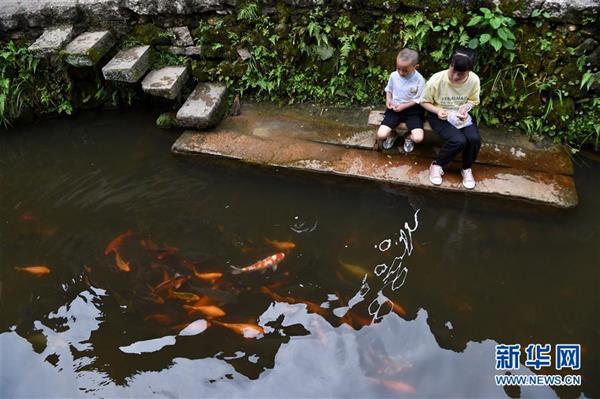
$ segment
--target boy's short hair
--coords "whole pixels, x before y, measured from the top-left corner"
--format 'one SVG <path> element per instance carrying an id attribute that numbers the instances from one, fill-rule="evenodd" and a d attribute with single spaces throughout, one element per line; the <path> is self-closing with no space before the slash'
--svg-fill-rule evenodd
<path id="1" fill-rule="evenodd" d="M 411 62 L 412 66 L 418 64 L 419 58 L 419 53 L 415 50 L 408 48 L 403 48 L 398 54 L 396 59 L 398 60 L 407 61 Z"/>
<path id="2" fill-rule="evenodd" d="M 475 62 L 475 53 L 473 50 L 463 47 L 458 47 L 454 49 L 451 59 L 450 64 L 456 71 L 463 72 L 472 70 L 474 66 Z"/>

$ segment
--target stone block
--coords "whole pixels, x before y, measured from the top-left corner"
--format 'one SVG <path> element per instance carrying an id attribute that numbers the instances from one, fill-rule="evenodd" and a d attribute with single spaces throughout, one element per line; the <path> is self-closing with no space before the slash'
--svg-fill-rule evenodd
<path id="1" fill-rule="evenodd" d="M 74 31 L 72 26 L 56 26 L 45 30 L 41 36 L 29 47 L 29 51 L 33 53 L 35 56 L 44 57 L 56 53 L 66 45 L 73 37 Z"/>
<path id="2" fill-rule="evenodd" d="M 131 83 L 137 82 L 146 72 L 149 68 L 150 64 L 150 46 L 146 45 L 147 46 L 140 46 L 122 50 L 117 53 L 102 69 L 102 73 L 106 80 L 119 81 Z"/>
<path id="3" fill-rule="evenodd" d="M 177 113 L 176 117 L 180 126 L 187 127 L 192 127 L 198 129 L 203 129 L 215 126 L 220 122 L 225 112 L 227 87 L 223 84 L 217 83 L 199 83 L 183 105 Z"/>
<path id="4" fill-rule="evenodd" d="M 92 66 L 96 64 L 108 51 L 114 45 L 114 39 L 112 35 L 109 31 L 98 31 L 96 32 L 87 32 L 80 35 L 67 45 L 64 51 L 66 58 L 66 62 L 77 67 Z"/>
<path id="5" fill-rule="evenodd" d="M 157 96 L 164 97 L 168 99 L 174 99 L 178 97 L 185 83 L 189 77 L 189 69 L 185 66 L 171 66 L 151 71 L 144 79 L 142 83 L 142 88 L 144 92 Z"/>

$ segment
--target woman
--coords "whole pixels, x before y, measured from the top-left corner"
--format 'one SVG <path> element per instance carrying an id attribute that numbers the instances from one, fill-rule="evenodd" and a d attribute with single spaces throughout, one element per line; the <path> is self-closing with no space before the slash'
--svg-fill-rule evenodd
<path id="1" fill-rule="evenodd" d="M 469 113 L 480 101 L 480 79 L 472 70 L 474 63 L 474 55 L 466 49 L 457 49 L 452 56 L 449 68 L 433 75 L 426 84 L 421 100 L 421 106 L 429 112 L 429 121 L 432 128 L 443 140 L 443 145 L 437 159 L 432 162 L 429 171 L 430 182 L 435 185 L 442 185 L 443 168 L 462 150 L 462 170 L 463 186 L 468 189 L 472 189 L 476 186 L 472 171 L 472 165 L 476 159 L 480 148 L 480 135 L 479 130 Z"/>

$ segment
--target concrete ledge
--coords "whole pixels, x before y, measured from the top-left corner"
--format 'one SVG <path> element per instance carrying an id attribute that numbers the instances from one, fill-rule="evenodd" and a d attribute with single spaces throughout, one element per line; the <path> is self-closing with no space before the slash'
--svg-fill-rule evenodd
<path id="1" fill-rule="evenodd" d="M 458 172 L 447 171 L 442 186 L 434 186 L 429 182 L 428 173 L 429 159 L 413 156 L 389 158 L 379 153 L 320 144 L 299 139 L 279 137 L 276 139 L 220 130 L 212 133 L 184 132 L 172 147 L 172 153 L 184 155 L 209 155 L 239 160 L 251 163 L 274 167 L 286 168 L 372 180 L 429 190 L 464 192 Z M 569 176 L 555 175 L 533 171 L 526 171 L 494 166 L 480 165 L 473 169 L 478 183 L 475 189 L 467 192 L 473 195 L 496 196 L 564 209 L 572 208 L 577 205 L 578 199 L 573 178 Z"/>

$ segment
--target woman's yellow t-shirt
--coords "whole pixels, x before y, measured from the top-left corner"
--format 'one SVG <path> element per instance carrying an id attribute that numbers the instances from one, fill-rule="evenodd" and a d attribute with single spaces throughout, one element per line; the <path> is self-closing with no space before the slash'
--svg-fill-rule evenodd
<path id="1" fill-rule="evenodd" d="M 458 84 L 451 83 L 448 76 L 448 70 L 444 70 L 433 75 L 426 83 L 420 102 L 429 102 L 438 107 L 448 110 L 458 110 L 460 106 L 468 102 L 475 106 L 479 104 L 480 100 L 480 79 L 475 73 L 469 72 L 468 78 L 464 83 Z"/>

